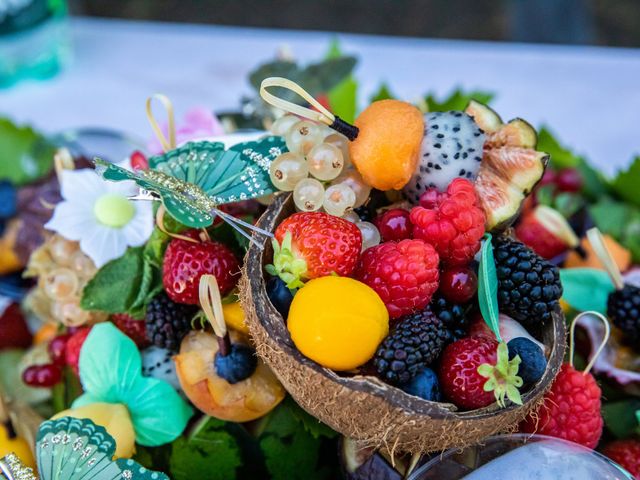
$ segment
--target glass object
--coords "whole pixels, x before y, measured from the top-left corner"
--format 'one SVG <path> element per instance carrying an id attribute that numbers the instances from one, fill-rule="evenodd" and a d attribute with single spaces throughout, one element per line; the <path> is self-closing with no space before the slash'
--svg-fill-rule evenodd
<path id="1" fill-rule="evenodd" d="M 70 53 L 66 0 L 0 0 L 0 88 L 6 88 L 25 78 L 44 79 L 54 76 L 68 60 Z"/>
<path id="2" fill-rule="evenodd" d="M 515 434 L 491 437 L 482 445 L 470 447 L 463 450 L 453 449 L 435 457 L 430 461 L 414 471 L 408 480 L 495 480 L 499 478 L 525 480 L 633 480 L 632 476 L 610 460 L 598 453 L 574 443 L 542 435 Z"/>

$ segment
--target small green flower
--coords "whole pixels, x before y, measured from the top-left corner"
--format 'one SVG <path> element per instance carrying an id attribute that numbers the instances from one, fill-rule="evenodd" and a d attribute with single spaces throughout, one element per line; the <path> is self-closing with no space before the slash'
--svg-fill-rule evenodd
<path id="1" fill-rule="evenodd" d="M 506 342 L 500 342 L 497 349 L 497 360 L 496 365 L 484 364 L 479 366 L 477 370 L 479 374 L 488 379 L 483 386 L 484 391 L 489 392 L 493 391 L 498 405 L 503 408 L 505 407 L 505 396 L 515 404 L 522 405 L 522 401 L 519 389 L 523 384 L 522 378 L 517 375 L 521 361 L 520 357 L 517 355 L 511 360 L 509 360 L 508 349 Z"/>
<path id="2" fill-rule="evenodd" d="M 270 275 L 280 277 L 290 290 L 294 290 L 303 286 L 304 284 L 301 279 L 307 273 L 307 265 L 305 260 L 296 257 L 293 252 L 292 245 L 292 237 L 291 232 L 287 232 L 280 245 L 275 238 L 272 242 L 274 252 L 273 255 L 273 264 L 269 264 L 265 268 Z"/>

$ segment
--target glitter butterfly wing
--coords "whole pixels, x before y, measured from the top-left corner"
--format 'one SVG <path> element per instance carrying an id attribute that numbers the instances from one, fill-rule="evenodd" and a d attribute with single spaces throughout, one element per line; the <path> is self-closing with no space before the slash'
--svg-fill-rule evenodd
<path id="1" fill-rule="evenodd" d="M 78 419 L 70 417 L 64 417 L 59 419 L 46 421 L 40 427 L 37 438 L 37 450 L 36 454 L 40 480 L 83 480 L 87 479 L 98 480 L 170 480 L 165 474 L 148 470 L 132 460 L 128 459 L 113 460 L 116 444 L 114 440 L 104 428 L 95 424 L 90 419 Z"/>
<path id="2" fill-rule="evenodd" d="M 142 188 L 154 193 L 160 197 L 168 213 L 181 223 L 190 227 L 197 228 L 207 227 L 213 223 L 213 209 L 222 204 L 255 198 L 273 193 L 274 189 L 269 177 L 269 168 L 271 163 L 277 156 L 286 151 L 286 146 L 282 137 L 269 136 L 256 141 L 240 143 L 225 151 L 223 143 L 204 141 L 187 143 L 162 155 L 149 158 L 150 170 L 132 172 L 105 161 L 95 158 L 96 171 L 106 179 L 114 181 L 133 180 Z"/>

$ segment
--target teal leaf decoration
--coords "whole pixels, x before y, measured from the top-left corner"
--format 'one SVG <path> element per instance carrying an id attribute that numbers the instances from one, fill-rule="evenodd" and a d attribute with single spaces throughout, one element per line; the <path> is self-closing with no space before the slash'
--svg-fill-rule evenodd
<path id="1" fill-rule="evenodd" d="M 140 187 L 159 196 L 169 214 L 182 224 L 194 228 L 205 228 L 213 223 L 215 208 L 223 204 L 250 199 L 270 194 L 275 191 L 269 176 L 269 168 L 273 160 L 282 153 L 287 151 L 284 138 L 275 136 L 268 136 L 256 141 L 240 143 L 226 150 L 223 143 L 210 141 L 190 142 L 159 156 L 149 158 L 150 169 L 143 171 L 130 171 L 108 162 L 95 158 L 96 171 L 106 180 L 117 181 L 132 180 Z"/>
<path id="2" fill-rule="evenodd" d="M 563 289 L 563 294 L 562 298 L 574 309 L 580 311 L 595 311 L 606 315 L 607 307 L 607 302 L 609 294 L 615 290 L 612 280 L 604 270 L 589 268 L 573 268 L 569 269 L 560 269 L 560 276 Z"/>
<path id="3" fill-rule="evenodd" d="M 85 393 L 73 403 L 73 408 L 99 402 L 125 404 L 131 416 L 138 443 L 145 446 L 156 446 L 171 442 L 181 435 L 192 413 L 191 409 L 172 387 L 164 381 L 142 376 L 140 354 L 134 342 L 111 323 L 105 322 L 94 326 L 84 343 L 80 353 L 79 366 L 80 377 Z"/>
<path id="4" fill-rule="evenodd" d="M 68 417 L 46 421 L 41 424 L 37 435 L 36 454 L 40 480 L 81 480 L 85 479 L 100 480 L 111 480 L 123 478 L 135 480 L 170 480 L 164 473 L 150 471 L 131 459 L 121 459 L 114 461 L 113 457 L 116 449 L 116 442 L 103 427 L 97 425 L 88 419 L 79 419 Z"/>
<path id="5" fill-rule="evenodd" d="M 478 275 L 478 300 L 481 313 L 484 320 L 495 335 L 498 341 L 502 341 L 500 334 L 499 323 L 499 310 L 497 296 L 498 282 L 491 238 L 491 234 L 485 234 L 483 243 L 481 249 L 481 256 Z"/>

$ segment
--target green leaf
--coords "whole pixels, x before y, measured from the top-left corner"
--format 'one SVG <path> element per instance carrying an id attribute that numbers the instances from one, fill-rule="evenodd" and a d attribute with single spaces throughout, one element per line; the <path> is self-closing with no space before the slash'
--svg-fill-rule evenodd
<path id="1" fill-rule="evenodd" d="M 489 104 L 495 95 L 493 93 L 484 91 L 475 91 L 465 92 L 460 89 L 455 89 L 448 97 L 441 99 L 436 99 L 434 94 L 429 94 L 425 97 L 425 101 L 428 107 L 428 111 L 433 112 L 439 111 L 464 110 L 472 99 L 484 104 Z"/>
<path id="2" fill-rule="evenodd" d="M 96 310 L 111 313 L 127 313 L 132 307 L 138 296 L 144 275 L 143 247 L 128 248 L 124 255 L 105 264 L 88 283 L 82 292 L 81 305 L 83 309 L 91 311 Z"/>
<path id="3" fill-rule="evenodd" d="M 577 167 L 579 163 L 579 158 L 571 151 L 559 143 L 559 142 L 546 126 L 542 126 L 538 130 L 537 150 L 549 153 L 551 157 L 551 163 L 554 168 L 559 169 L 574 167 Z"/>
<path id="4" fill-rule="evenodd" d="M 501 341 L 499 325 L 499 312 L 497 294 L 498 286 L 498 282 L 491 238 L 491 234 L 485 234 L 481 250 L 481 257 L 478 275 L 478 300 L 481 313 L 483 318 L 498 340 Z"/>
<path id="5" fill-rule="evenodd" d="M 615 238 L 620 244 L 631 251 L 634 262 L 640 262 L 640 209 L 632 205 L 616 201 L 606 197 L 604 197 L 589 207 L 589 213 L 595 224 L 603 233 L 608 234 Z"/>
<path id="6" fill-rule="evenodd" d="M 615 193 L 625 200 L 637 206 L 640 206 L 640 157 L 636 157 L 627 170 L 618 172 L 612 183 L 612 187 Z"/>
<path id="7" fill-rule="evenodd" d="M 589 268 L 573 268 L 569 269 L 561 269 L 560 274 L 563 290 L 563 294 L 562 298 L 574 309 L 580 311 L 596 311 L 606 315 L 608 295 L 615 290 L 615 288 L 608 274 L 604 270 Z"/>
<path id="8" fill-rule="evenodd" d="M 605 424 L 608 429 L 615 437 L 624 439 L 633 435 L 637 430 L 640 423 L 640 418 L 637 417 L 640 406 L 640 399 L 629 399 L 620 401 L 605 403 L 602 408 L 602 412 Z"/>
<path id="9" fill-rule="evenodd" d="M 237 469 L 242 465 L 241 452 L 234 437 L 225 428 L 225 423 L 208 416 L 200 428 L 187 438 L 181 437 L 173 443 L 170 461 L 171 477 L 175 480 L 193 480 L 201 478 L 207 478 L 207 480 L 232 480 L 236 478 Z"/>
<path id="10" fill-rule="evenodd" d="M 355 119 L 357 106 L 357 94 L 358 84 L 352 75 L 351 74 L 327 92 L 330 109 L 333 113 L 349 123 L 353 123 Z M 331 44 L 327 57 L 328 59 L 339 58 L 342 56 L 340 49 L 338 40 L 336 38 Z"/>
<path id="11" fill-rule="evenodd" d="M 597 200 L 610 192 L 610 185 L 603 173 L 597 170 L 588 163 L 586 159 L 580 157 L 578 165 L 576 167 L 582 176 L 583 186 L 581 193 L 586 197 L 593 201 Z"/>
<path id="12" fill-rule="evenodd" d="M 370 102 L 372 103 L 376 101 L 388 99 L 393 99 L 397 97 L 393 94 L 386 83 L 382 83 L 379 88 L 377 92 L 371 97 Z"/>
<path id="13" fill-rule="evenodd" d="M 260 446 L 264 455 L 269 477 L 274 480 L 316 480 L 328 478 L 329 467 L 318 465 L 321 440 L 315 438 L 303 430 L 298 430 L 289 438 L 285 439 L 272 435 L 266 436 L 260 440 Z"/>
<path id="14" fill-rule="evenodd" d="M 284 77 L 296 81 L 300 74 L 300 70 L 295 62 L 287 60 L 275 60 L 277 61 L 270 62 L 260 65 L 253 71 L 249 75 L 249 81 L 254 88 L 259 91 L 261 82 L 266 78 L 271 77 Z"/>
<path id="15" fill-rule="evenodd" d="M 329 58 L 319 63 L 308 65 L 301 73 L 299 81 L 300 85 L 308 91 L 313 97 L 330 91 L 350 76 L 357 62 L 356 58 L 351 56 L 342 56 L 337 58 Z"/>
<path id="16" fill-rule="evenodd" d="M 0 163 L 0 179 L 6 179 L 19 186 L 32 182 L 43 177 L 49 173 L 53 166 L 53 156 L 55 152 L 55 146 L 30 127 L 25 126 L 19 127 L 6 118 L 0 118 L 0 151 L 2 156 Z"/>

